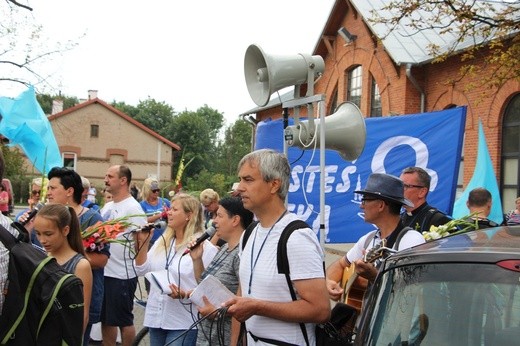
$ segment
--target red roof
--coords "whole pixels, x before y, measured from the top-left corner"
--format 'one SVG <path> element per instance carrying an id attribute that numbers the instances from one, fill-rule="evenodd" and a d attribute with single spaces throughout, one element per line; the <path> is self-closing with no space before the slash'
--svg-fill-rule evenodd
<path id="1" fill-rule="evenodd" d="M 90 105 L 95 103 L 99 104 L 103 106 L 112 112 L 117 115 L 148 133 L 154 137 L 178 151 L 182 150 L 179 145 L 175 143 L 170 141 L 131 117 L 105 102 L 98 98 L 95 98 L 76 105 L 63 111 L 52 115 L 48 117 L 49 122 L 50 121 L 69 114 L 74 112 L 79 109 L 84 108 Z"/>

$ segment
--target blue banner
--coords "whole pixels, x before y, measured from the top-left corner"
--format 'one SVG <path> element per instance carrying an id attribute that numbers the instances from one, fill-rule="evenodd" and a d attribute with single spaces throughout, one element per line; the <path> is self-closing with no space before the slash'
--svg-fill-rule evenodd
<path id="1" fill-rule="evenodd" d="M 365 119 L 367 135 L 365 147 L 360 157 L 356 160 L 351 162 L 343 160 L 334 150 L 326 150 L 325 159 L 325 243 L 351 243 L 357 241 L 361 236 L 374 229 L 373 225 L 365 223 L 359 206 L 362 198 L 353 191 L 363 189 L 370 173 L 387 173 L 399 177 L 402 170 L 409 166 L 418 166 L 427 170 L 431 177 L 431 186 L 427 199 L 430 204 L 451 215 L 455 196 L 458 173 L 460 162 L 466 113 L 465 106 L 442 111 L 409 115 L 372 118 Z M 320 165 L 319 143 L 315 150 L 304 150 L 294 147 L 288 148 L 288 156 L 292 173 L 288 201 L 288 209 L 310 224 L 318 233 L 320 220 Z M 255 149 L 270 148 L 283 152 L 283 120 L 261 121 L 257 127 Z"/>

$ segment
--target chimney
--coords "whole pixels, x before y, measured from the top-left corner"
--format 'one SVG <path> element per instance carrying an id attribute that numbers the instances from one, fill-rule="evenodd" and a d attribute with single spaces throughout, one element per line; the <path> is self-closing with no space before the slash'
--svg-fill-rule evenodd
<path id="1" fill-rule="evenodd" d="M 53 100 L 52 107 L 52 115 L 59 113 L 63 111 L 63 100 Z"/>
<path id="2" fill-rule="evenodd" d="M 97 98 L 97 96 L 98 90 L 88 90 L 88 100 L 93 100 L 91 99 Z"/>

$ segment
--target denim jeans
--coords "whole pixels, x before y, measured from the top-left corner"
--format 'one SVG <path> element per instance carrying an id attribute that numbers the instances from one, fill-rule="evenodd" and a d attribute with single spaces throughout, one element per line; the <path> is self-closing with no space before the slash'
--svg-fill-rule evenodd
<path id="1" fill-rule="evenodd" d="M 151 346 L 163 346 L 167 344 L 170 346 L 195 346 L 197 337 L 197 329 L 187 330 L 167 330 L 159 328 L 150 328 L 149 331 L 150 338 L 150 342 Z M 173 343 L 172 340 L 176 340 Z"/>

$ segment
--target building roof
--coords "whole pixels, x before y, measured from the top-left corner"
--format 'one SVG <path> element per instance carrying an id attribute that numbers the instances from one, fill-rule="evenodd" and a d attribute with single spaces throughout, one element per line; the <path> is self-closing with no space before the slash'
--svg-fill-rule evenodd
<path id="1" fill-rule="evenodd" d="M 142 130 L 148 133 L 162 142 L 173 148 L 175 150 L 180 151 L 181 149 L 179 145 L 165 138 L 136 120 L 129 116 L 112 106 L 98 98 L 93 98 L 93 99 L 80 103 L 73 107 L 67 109 L 63 111 L 52 115 L 48 117 L 49 121 L 68 115 L 76 111 L 76 110 L 84 108 L 96 103 L 106 108 L 110 111 L 136 126 Z"/>
<path id="2" fill-rule="evenodd" d="M 368 28 L 373 32 L 376 37 L 380 38 L 385 49 L 394 62 L 398 65 L 410 64 L 415 65 L 425 64 L 432 61 L 434 57 L 430 52 L 429 47 L 438 46 L 440 55 L 452 51 L 456 53 L 475 45 L 484 42 L 490 38 L 476 37 L 470 37 L 458 43 L 459 34 L 454 31 L 447 31 L 442 27 L 418 31 L 410 27 L 411 20 L 407 18 L 402 19 L 392 31 L 389 24 L 373 22 L 369 19 L 375 18 L 375 14 L 384 18 L 391 18 L 397 14 L 381 9 L 389 4 L 392 0 L 349 0 L 362 17 Z M 336 36 L 339 29 L 348 10 L 347 0 L 337 0 L 333 7 L 329 17 L 315 48 L 315 54 L 326 55 L 327 51 L 322 38 Z M 425 23 L 436 13 L 419 9 L 414 12 L 414 20 Z M 481 14 L 490 15 L 486 12 L 485 5 L 489 5 L 488 1 L 477 1 L 473 9 L 479 10 Z M 496 3 L 492 5 L 497 9 L 509 5 Z M 441 21 L 448 23 L 453 22 L 451 18 L 445 16 Z"/>

